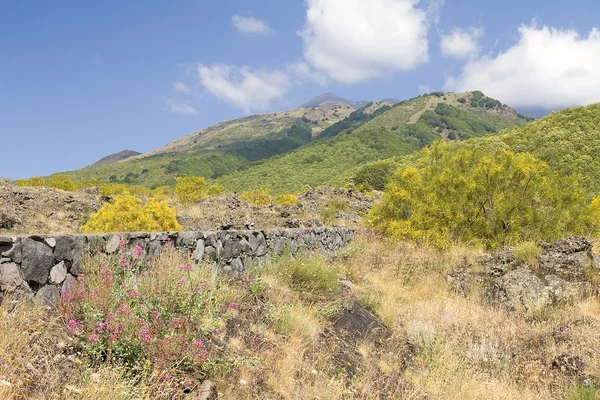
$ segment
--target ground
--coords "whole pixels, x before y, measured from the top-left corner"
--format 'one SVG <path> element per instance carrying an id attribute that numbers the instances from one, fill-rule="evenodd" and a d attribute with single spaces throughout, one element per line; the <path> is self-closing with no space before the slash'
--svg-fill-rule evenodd
<path id="1" fill-rule="evenodd" d="M 595 399 L 600 375 L 600 301 L 596 293 L 536 308 L 510 308 L 489 301 L 487 280 L 469 280 L 469 291 L 456 290 L 457 268 L 467 277 L 485 271 L 489 259 L 479 249 L 453 248 L 442 251 L 396 242 L 368 234 L 359 237 L 348 249 L 333 259 L 311 254 L 295 259 L 284 257 L 252 269 L 235 281 L 215 273 L 207 264 L 183 269 L 187 259 L 168 251 L 159 263 L 142 277 L 122 284 L 138 284 L 140 304 L 155 301 L 147 280 L 154 276 L 172 279 L 203 279 L 208 288 L 201 307 L 189 315 L 191 324 L 205 343 L 209 358 L 200 365 L 172 364 L 167 379 L 150 378 L 157 373 L 157 364 L 141 364 L 137 372 L 107 358 L 97 358 L 86 335 L 68 333 L 67 320 L 73 317 L 65 307 L 52 313 L 27 305 L 16 306 L 6 300 L 0 313 L 0 397 L 10 399 L 94 398 L 117 399 L 160 398 L 200 398 L 200 386 L 210 381 L 219 394 L 209 398 L 242 399 Z M 114 295 L 93 291 L 98 267 L 89 263 L 85 286 L 90 294 L 81 298 L 87 311 Z M 183 292 L 162 291 L 164 304 L 181 304 Z M 530 264 L 530 274 L 538 273 L 529 257 L 517 256 L 511 268 Z M 112 293 L 120 296 L 121 281 L 115 282 Z M 148 351 L 159 342 L 148 344 Z"/>
<path id="2" fill-rule="evenodd" d="M 254 229 L 314 227 L 323 225 L 349 227 L 358 227 L 361 220 L 373 206 L 374 198 L 361 193 L 336 188 L 325 187 L 311 190 L 297 196 L 298 206 L 286 206 L 271 204 L 265 206 L 257 207 L 238 199 L 238 194 L 226 194 L 218 196 L 210 196 L 192 205 L 183 205 L 177 202 L 175 195 L 170 197 L 169 202 L 177 211 L 178 219 L 184 230 L 218 230 L 223 228 Z M 97 188 L 87 188 L 69 193 L 60 189 L 19 187 L 8 184 L 0 184 L 0 235 L 78 233 L 82 224 L 106 202 L 110 200 L 110 196 L 102 196 Z"/>

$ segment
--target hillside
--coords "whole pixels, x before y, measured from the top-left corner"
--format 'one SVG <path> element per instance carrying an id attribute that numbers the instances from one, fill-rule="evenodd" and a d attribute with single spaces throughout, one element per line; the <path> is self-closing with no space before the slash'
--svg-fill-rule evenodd
<path id="1" fill-rule="evenodd" d="M 326 184 L 340 185 L 359 167 L 374 161 L 410 154 L 441 137 L 453 140 L 463 140 L 497 133 L 503 129 L 525 124 L 528 120 L 495 100 L 486 97 L 480 92 L 460 94 L 433 94 L 398 103 L 393 106 L 383 105 L 370 114 L 357 110 L 344 120 L 325 129 L 319 136 L 327 138 L 311 143 L 289 153 L 258 162 L 243 170 L 221 177 L 218 181 L 230 190 L 242 190 L 259 186 L 269 187 L 276 191 L 296 191 L 305 185 L 314 186 Z"/>
<path id="2" fill-rule="evenodd" d="M 342 98 L 332 93 L 326 93 L 316 97 L 301 106 L 300 108 L 326 107 L 332 105 L 343 104 L 348 106 L 355 110 L 360 108 L 369 103 L 365 101 L 353 101 Z"/>
<path id="3" fill-rule="evenodd" d="M 304 185 L 339 184 L 347 177 L 350 171 L 369 162 L 411 153 L 440 137 L 459 140 L 495 133 L 502 129 L 524 124 L 527 120 L 518 115 L 511 109 L 479 92 L 462 94 L 436 93 L 397 103 L 386 101 L 365 104 L 357 110 L 346 104 L 338 104 L 342 99 L 329 93 L 311 101 L 316 106 L 274 113 L 256 115 L 217 124 L 172 142 L 158 149 L 115 163 L 93 166 L 68 173 L 75 179 L 92 179 L 150 186 L 172 185 L 178 176 L 197 175 L 222 182 L 229 190 L 238 191 L 248 188 L 266 186 L 278 191 L 298 190 Z"/>
<path id="4" fill-rule="evenodd" d="M 192 175 L 202 176 L 211 179 L 236 170 L 250 162 L 258 160 L 289 151 L 309 142 L 326 128 L 350 115 L 354 110 L 346 105 L 338 104 L 318 108 L 296 109 L 284 112 L 256 115 L 219 123 L 169 143 L 161 148 L 112 164 L 86 167 L 80 170 L 68 172 L 75 179 L 91 179 L 156 186 L 173 184 L 177 176 Z"/>
<path id="5" fill-rule="evenodd" d="M 123 151 L 109 155 L 92 164 L 92 166 L 97 166 L 106 164 L 110 164 L 116 162 L 135 156 L 142 154 L 136 151 L 128 150 L 123 150 Z"/>
<path id="6" fill-rule="evenodd" d="M 465 147 L 487 150 L 502 148 L 511 149 L 514 153 L 529 152 L 546 162 L 557 172 L 563 176 L 578 175 L 580 182 L 587 191 L 589 197 L 596 197 L 600 192 L 600 125 L 600 103 L 582 107 L 578 107 L 552 113 L 541 119 L 521 127 L 506 131 L 498 135 L 476 138 L 460 143 L 451 144 L 450 149 L 459 149 Z M 388 165 L 402 166 L 414 163 L 418 154 L 407 157 L 396 157 L 383 163 L 374 163 L 363 167 L 364 171 L 386 171 L 390 172 L 395 168 Z M 360 170 L 356 175 L 363 175 Z"/>

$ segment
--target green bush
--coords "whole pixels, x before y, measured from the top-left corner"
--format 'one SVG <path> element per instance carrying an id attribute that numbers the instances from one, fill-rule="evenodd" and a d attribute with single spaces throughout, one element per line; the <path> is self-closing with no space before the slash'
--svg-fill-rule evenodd
<path id="1" fill-rule="evenodd" d="M 438 247 L 444 247 L 454 242 L 480 244 L 490 248 L 527 241 L 548 240 L 571 234 L 583 234 L 591 232 L 597 224 L 586 202 L 583 190 L 575 178 L 559 178 L 548 165 L 529 154 L 515 154 L 507 150 L 488 152 L 467 149 L 454 152 L 447 152 L 447 146 L 440 142 L 425 152 L 419 167 L 411 167 L 398 171 L 393 177 L 381 201 L 370 213 L 370 222 L 378 231 L 401 239 L 425 241 Z"/>

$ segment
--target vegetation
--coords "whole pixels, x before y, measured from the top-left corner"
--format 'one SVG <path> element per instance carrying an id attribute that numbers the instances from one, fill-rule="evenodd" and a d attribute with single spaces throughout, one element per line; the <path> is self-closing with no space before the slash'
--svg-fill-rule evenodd
<path id="1" fill-rule="evenodd" d="M 418 98 L 395 106 L 371 119 L 362 111 L 354 113 L 347 119 L 347 124 L 343 121 L 329 128 L 334 136 L 313 142 L 288 153 L 260 161 L 240 170 L 221 177 L 217 180 L 230 190 L 246 190 L 262 186 L 269 186 L 277 193 L 299 190 L 304 184 L 313 187 L 321 185 L 341 185 L 353 180 L 361 189 L 368 190 L 376 187 L 381 190 L 388 178 L 387 174 L 372 176 L 373 169 L 361 172 L 360 168 L 373 162 L 414 153 L 441 137 L 459 140 L 493 134 L 503 129 L 525 123 L 520 119 L 514 120 L 461 106 L 455 94 L 450 101 L 433 96 Z M 352 126 L 341 134 L 336 130 L 342 126 Z M 390 162 L 385 168 L 390 172 Z M 377 169 L 384 166 L 375 164 Z"/>
<path id="2" fill-rule="evenodd" d="M 284 194 L 277 196 L 274 201 L 274 204 L 278 205 L 282 205 L 295 207 L 299 204 L 298 203 L 296 195 L 292 194 Z"/>
<path id="3" fill-rule="evenodd" d="M 75 181 L 65 174 L 56 174 L 48 178 L 38 177 L 34 177 L 18 180 L 13 183 L 17 186 L 26 187 L 47 187 L 59 189 L 67 191 L 74 191 L 86 187 L 99 186 L 99 181 L 95 180 Z"/>
<path id="4" fill-rule="evenodd" d="M 464 259 L 475 260 L 481 253 L 467 248 L 453 248 L 445 252 L 373 236 L 359 238 L 337 261 L 311 255 L 278 259 L 247 272 L 235 281 L 214 272 L 207 264 L 194 265 L 166 244 L 156 263 L 145 263 L 143 250 L 122 248 L 112 257 L 100 256 L 85 260 L 83 277 L 63 293 L 57 314 L 29 304 L 16 305 L 5 298 L 0 309 L 0 397 L 7 400 L 64 398 L 121 400 L 137 398 L 172 399 L 197 396 L 202 380 L 211 380 L 225 399 L 319 398 L 347 400 L 380 398 L 519 399 L 571 399 L 594 398 L 597 392 L 593 382 L 599 378 L 594 354 L 584 350 L 597 348 L 600 301 L 596 297 L 561 306 L 534 320 L 522 312 L 509 312 L 487 306 L 476 290 L 464 297 L 451 292 L 444 279 L 445 274 Z M 565 349 L 581 350 L 585 377 L 561 371 L 551 363 Z M 340 290 L 339 277 L 353 281 L 352 289 Z"/>
<path id="5" fill-rule="evenodd" d="M 175 211 L 169 207 L 166 201 L 152 198 L 142 205 L 142 199 L 126 192 L 115 196 L 112 202 L 105 204 L 97 213 L 92 215 L 90 219 L 86 224 L 82 226 L 82 231 L 88 233 L 113 232 L 131 232 L 142 231 L 146 232 L 179 231 L 181 228 L 176 219 Z"/>
<path id="6" fill-rule="evenodd" d="M 180 202 L 185 205 L 189 205 L 197 202 L 208 195 L 217 196 L 223 191 L 223 187 L 217 184 L 209 185 L 203 177 L 179 177 L 176 179 L 177 183 L 175 189 L 175 194 Z"/>
<path id="7" fill-rule="evenodd" d="M 239 195 L 239 199 L 247 202 L 254 206 L 261 207 L 259 206 L 264 206 L 270 203 L 272 199 L 270 193 L 270 189 L 260 188 L 262 189 L 256 189 L 244 192 Z"/>
<path id="8" fill-rule="evenodd" d="M 411 167 L 395 172 L 380 204 L 375 207 L 370 216 L 371 223 L 379 231 L 400 239 L 423 241 L 439 247 L 446 247 L 453 243 L 480 244 L 490 248 L 527 241 L 548 240 L 564 236 L 588 233 L 592 231 L 597 222 L 593 220 L 582 189 L 576 180 L 561 178 L 554 173 L 547 164 L 526 153 L 515 154 L 507 150 L 499 150 L 489 153 L 473 150 L 462 150 L 450 153 L 442 142 L 424 152 L 418 168 Z"/>

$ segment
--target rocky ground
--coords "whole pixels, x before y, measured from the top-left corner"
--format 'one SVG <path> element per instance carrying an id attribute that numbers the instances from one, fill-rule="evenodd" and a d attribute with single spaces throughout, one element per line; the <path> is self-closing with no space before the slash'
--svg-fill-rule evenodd
<path id="1" fill-rule="evenodd" d="M 330 226 L 357 227 L 361 218 L 372 208 L 375 199 L 362 193 L 349 191 L 344 189 L 324 187 L 312 190 L 298 196 L 298 206 L 269 205 L 257 207 L 238 199 L 238 194 L 226 194 L 215 197 L 208 197 L 191 206 L 180 205 L 175 199 L 170 199 L 169 203 L 176 208 L 178 219 L 184 230 L 255 229 L 316 227 L 325 225 Z M 100 195 L 98 188 L 88 188 L 74 192 L 66 192 L 58 189 L 17 187 L 9 184 L 0 185 L 0 235 L 26 234 L 75 233 L 110 197 Z"/>

